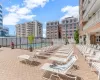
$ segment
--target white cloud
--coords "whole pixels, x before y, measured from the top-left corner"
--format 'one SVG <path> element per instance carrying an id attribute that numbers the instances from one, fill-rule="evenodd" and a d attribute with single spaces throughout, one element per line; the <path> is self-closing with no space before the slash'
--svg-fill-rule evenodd
<path id="1" fill-rule="evenodd" d="M 6 14 L 8 15 L 4 16 L 3 23 L 5 25 L 15 25 L 18 21 L 19 23 L 19 18 L 17 14 L 13 13 L 9 13 L 11 14 Z"/>
<path id="2" fill-rule="evenodd" d="M 11 7 L 7 7 L 6 9 L 8 12 L 9 13 L 5 15 L 3 19 L 3 24 L 6 25 L 15 25 L 20 21 L 24 19 L 27 20 L 33 20 L 34 16 L 35 17 L 37 16 L 32 13 L 32 9 L 33 9 L 40 6 L 43 7 L 44 7 L 47 2 L 49 2 L 49 0 L 24 0 L 22 4 L 24 5 L 21 5 L 23 7 L 20 7 L 20 5 L 13 5 Z"/>
<path id="3" fill-rule="evenodd" d="M 49 2 L 49 0 L 24 0 L 24 5 L 27 5 L 25 6 L 31 9 L 39 6 L 44 7 L 47 2 Z"/>
<path id="4" fill-rule="evenodd" d="M 61 18 L 60 20 L 64 19 L 64 18 L 73 16 L 78 18 L 79 16 L 79 6 L 67 6 L 63 8 L 62 7 L 61 12 L 65 13 L 66 14 L 62 17 Z"/>
<path id="5" fill-rule="evenodd" d="M 9 12 L 14 12 L 18 10 L 19 9 L 19 5 L 12 5 L 11 7 L 7 7 L 6 10 Z"/>

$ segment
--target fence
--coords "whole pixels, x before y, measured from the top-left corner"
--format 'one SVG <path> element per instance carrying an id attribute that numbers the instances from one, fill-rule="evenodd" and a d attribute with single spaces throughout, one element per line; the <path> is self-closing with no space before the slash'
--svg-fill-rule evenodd
<path id="1" fill-rule="evenodd" d="M 23 37 L 1 37 L 0 40 L 0 45 L 4 47 L 10 47 L 11 46 L 11 42 L 15 43 L 14 44 L 14 47 L 17 48 L 24 49 L 28 49 L 30 45 L 27 37 L 21 38 Z M 48 46 L 52 45 L 51 44 L 52 41 L 54 45 L 57 44 L 65 44 L 65 40 L 61 39 L 56 39 L 42 38 L 35 38 L 32 43 L 31 46 L 32 44 L 33 49 L 40 48 Z"/>

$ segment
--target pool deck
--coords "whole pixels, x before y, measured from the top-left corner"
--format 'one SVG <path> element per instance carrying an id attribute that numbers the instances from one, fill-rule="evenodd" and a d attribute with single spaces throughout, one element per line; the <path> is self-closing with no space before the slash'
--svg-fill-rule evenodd
<path id="1" fill-rule="evenodd" d="M 38 62 L 33 62 L 32 65 L 26 64 L 19 61 L 18 56 L 25 54 L 31 55 L 33 53 L 28 51 L 29 50 L 13 49 L 13 50 L 9 48 L 0 48 L 0 80 L 45 80 L 42 77 L 44 76 L 42 75 L 46 72 L 43 70 L 41 70 L 41 66 L 46 63 L 48 62 L 52 62 L 47 59 L 39 59 Z M 78 56 L 78 62 L 77 60 L 76 65 L 80 66 L 79 67 L 79 70 L 71 70 L 72 74 L 75 75 L 76 75 L 81 78 L 83 78 L 79 80 L 99 80 L 96 78 L 98 78 L 96 73 L 92 71 L 91 71 L 90 67 L 87 63 L 84 58 L 74 46 L 74 54 Z M 65 78 L 61 80 L 66 80 L 66 78 Z M 72 79 L 67 79 L 70 80 Z"/>

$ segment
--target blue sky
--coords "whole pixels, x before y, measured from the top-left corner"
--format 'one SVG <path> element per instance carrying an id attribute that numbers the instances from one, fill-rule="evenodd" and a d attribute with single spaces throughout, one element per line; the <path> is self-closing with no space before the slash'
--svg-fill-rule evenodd
<path id="1" fill-rule="evenodd" d="M 78 0 L 72 0 L 74 1 L 70 0 L 2 0 L 3 10 L 3 22 L 4 26 L 8 27 L 10 31 L 9 35 L 10 33 L 10 35 L 14 35 L 16 30 L 15 29 L 15 25 L 19 23 L 22 23 L 34 20 L 36 20 L 40 21 L 43 25 L 43 31 L 44 31 L 43 33 L 45 37 L 45 29 L 46 31 L 45 26 L 46 28 L 45 24 L 46 22 L 51 21 L 57 20 L 61 21 L 62 19 L 66 17 L 73 16 L 78 17 L 78 2 L 79 4 Z"/>

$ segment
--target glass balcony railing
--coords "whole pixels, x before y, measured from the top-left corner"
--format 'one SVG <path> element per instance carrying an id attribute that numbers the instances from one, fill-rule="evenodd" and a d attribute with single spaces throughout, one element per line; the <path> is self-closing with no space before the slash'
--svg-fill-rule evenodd
<path id="1" fill-rule="evenodd" d="M 89 1 L 85 4 L 83 4 L 88 6 L 84 7 L 85 9 L 85 14 L 84 12 L 83 18 L 86 18 L 88 16 L 89 12 L 97 0 L 87 0 Z M 88 3 L 88 4 L 87 5 L 87 3 Z"/>
<path id="2" fill-rule="evenodd" d="M 83 30 L 87 30 L 86 29 L 91 27 L 95 25 L 100 22 L 100 8 L 88 21 L 84 27 Z"/>

